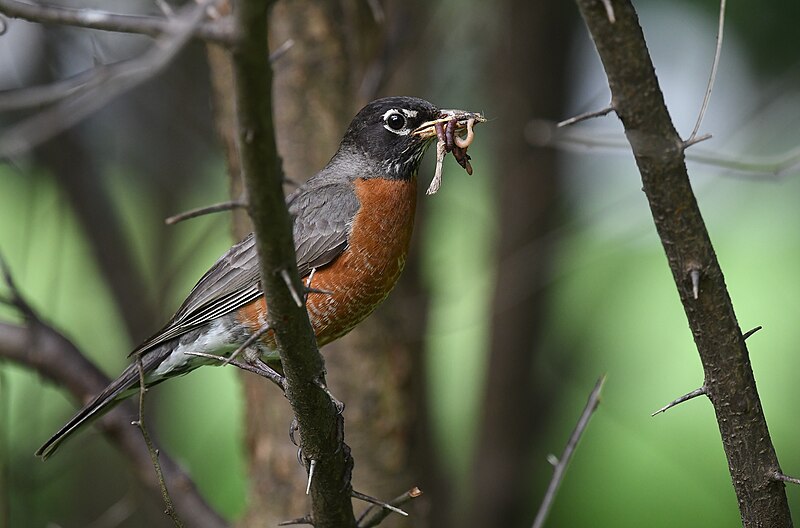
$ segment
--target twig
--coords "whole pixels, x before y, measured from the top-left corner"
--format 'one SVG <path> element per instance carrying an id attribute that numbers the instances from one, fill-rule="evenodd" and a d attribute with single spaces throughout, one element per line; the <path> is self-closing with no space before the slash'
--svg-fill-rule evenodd
<path id="1" fill-rule="evenodd" d="M 674 400 L 668 404 L 661 408 L 651 414 L 651 418 L 652 417 L 665 412 L 671 408 L 699 396 L 708 394 L 707 393 L 705 385 L 704 385 L 699 388 L 692 391 Z"/>
<path id="2" fill-rule="evenodd" d="M 557 129 L 557 123 L 541 119 L 534 119 L 529 122 L 526 137 L 529 143 L 536 146 L 550 146 L 570 151 L 583 152 L 599 149 L 627 152 L 630 147 L 622 135 L 600 136 L 596 133 L 589 135 L 573 130 L 567 132 Z M 685 152 L 686 159 L 700 164 L 727 169 L 741 173 L 762 176 L 782 177 L 786 172 L 800 165 L 800 146 L 777 156 L 758 158 L 731 158 L 715 152 L 692 149 Z M 707 139 L 706 135 L 696 139 L 695 144 L 702 139 Z"/>
<path id="3" fill-rule="evenodd" d="M 16 308 L 24 317 L 30 323 L 39 323 L 40 319 L 30 305 L 22 295 L 18 289 L 12 275 L 9 265 L 0 252 L 0 273 L 9 290 L 10 295 L 8 299 L 2 299 L 2 302 L 9 304 Z"/>
<path id="4" fill-rule="evenodd" d="M 62 131 L 76 124 L 104 106 L 115 98 L 154 76 L 166 67 L 191 39 L 193 29 L 204 19 L 206 7 L 219 0 L 205 0 L 199 4 L 185 8 L 175 21 L 179 29 L 172 33 L 159 38 L 149 50 L 139 57 L 97 70 L 87 80 L 84 86 L 76 89 L 71 97 L 13 126 L 0 136 L 0 158 L 14 157 L 53 137 Z"/>
<path id="5" fill-rule="evenodd" d="M 45 24 L 56 24 L 123 33 L 141 34 L 156 37 L 166 34 L 181 32 L 183 28 L 174 19 L 142 15 L 119 14 L 84 8 L 78 9 L 58 6 L 26 3 L 13 0 L 0 0 L 0 12 L 11 18 L 17 18 Z M 228 45 L 234 42 L 230 24 L 225 19 L 218 21 L 207 21 L 196 25 L 192 30 L 192 36 L 211 42 Z"/>
<path id="6" fill-rule="evenodd" d="M 240 200 L 228 201 L 192 209 L 169 217 L 165 220 L 165 224 L 169 225 L 173 225 L 182 221 L 209 214 L 231 210 L 239 208 L 246 208 L 247 206 L 246 200 L 242 199 L 238 199 Z"/>
<path id="7" fill-rule="evenodd" d="M 614 111 L 614 107 L 611 105 L 608 106 L 596 111 L 592 111 L 583 113 L 559 122 L 557 123 L 556 127 L 560 128 L 581 122 L 590 119 L 604 116 Z"/>
<path id="8" fill-rule="evenodd" d="M 200 352 L 192 351 L 185 351 L 187 355 L 219 361 L 221 366 L 230 364 L 242 370 L 253 373 L 269 380 L 285 392 L 286 388 L 286 379 L 259 359 L 253 362 L 241 362 L 237 360 L 233 360 L 229 361 L 223 356 Z"/>
<path id="9" fill-rule="evenodd" d="M 780 472 L 774 472 L 771 476 L 773 480 L 784 482 L 792 483 L 793 484 L 800 485 L 800 479 L 793 477 L 787 476 Z"/>
<path id="10" fill-rule="evenodd" d="M 599 378 L 590 394 L 586 405 L 574 429 L 562 454 L 554 468 L 554 472 L 533 524 L 533 528 L 541 528 L 544 524 L 559 487 L 565 475 L 566 470 L 581 437 L 588 425 L 590 419 L 599 404 L 601 392 L 606 379 L 605 374 Z"/>
<path id="11" fill-rule="evenodd" d="M 166 509 L 164 513 L 170 517 L 177 528 L 182 528 L 183 524 L 177 514 L 166 484 L 159 460 L 159 453 L 152 441 L 144 422 L 144 411 L 145 395 L 147 391 L 144 371 L 141 358 L 141 355 L 137 355 L 136 360 L 139 377 L 139 396 L 138 403 L 139 409 L 138 420 L 133 422 L 139 429 L 147 447 L 157 478 L 161 491 L 163 501 Z"/>
<path id="12" fill-rule="evenodd" d="M 251 346 L 267 332 L 271 329 L 269 323 L 264 323 L 259 329 L 250 336 L 228 357 L 222 362 L 222 366 L 232 363 L 241 352 Z"/>
<path id="13" fill-rule="evenodd" d="M 392 510 L 386 508 L 381 505 L 373 505 L 366 509 L 359 518 L 356 524 L 357 528 L 370 528 L 378 525 L 387 517 L 391 514 Z M 401 506 L 422 495 L 422 491 L 419 488 L 415 487 L 390 501 L 388 504 L 397 507 Z"/>
<path id="14" fill-rule="evenodd" d="M 703 120 L 709 104 L 717 74 L 718 66 L 721 54 L 723 40 L 724 22 L 725 18 L 726 0 L 720 0 L 719 18 L 715 52 L 711 70 L 706 90 L 699 114 L 696 123 L 690 136 L 684 143 L 685 148 L 711 137 L 708 135 L 697 138 L 697 134 Z"/>
<path id="15" fill-rule="evenodd" d="M 381 501 L 378 499 L 365 494 L 359 492 L 355 490 L 352 490 L 351 495 L 355 498 L 378 506 L 384 508 L 393 512 L 407 517 L 408 513 L 397 507 L 392 505 L 392 504 Z"/>
<path id="16" fill-rule="evenodd" d="M 298 518 L 278 523 L 278 526 L 284 526 L 305 525 L 314 525 L 311 515 L 305 515 L 305 516 Z"/>

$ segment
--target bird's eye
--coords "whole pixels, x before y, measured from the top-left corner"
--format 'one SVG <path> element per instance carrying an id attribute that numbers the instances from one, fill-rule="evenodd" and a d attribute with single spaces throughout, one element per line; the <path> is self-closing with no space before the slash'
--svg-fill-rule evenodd
<path id="1" fill-rule="evenodd" d="M 401 113 L 397 112 L 389 113 L 385 118 L 385 122 L 387 126 L 391 129 L 395 131 L 399 131 L 405 127 L 407 123 L 405 117 Z"/>

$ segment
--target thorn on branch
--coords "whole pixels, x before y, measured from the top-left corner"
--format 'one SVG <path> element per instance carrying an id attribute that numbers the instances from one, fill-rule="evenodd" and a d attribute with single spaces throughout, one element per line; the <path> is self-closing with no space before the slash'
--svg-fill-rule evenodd
<path id="1" fill-rule="evenodd" d="M 356 526 L 359 528 L 368 528 L 376 526 L 389 515 L 392 510 L 385 508 L 381 505 L 372 505 L 364 511 L 357 521 Z M 422 495 L 422 492 L 417 486 L 392 500 L 387 504 L 396 507 L 401 506 Z"/>
<path id="2" fill-rule="evenodd" d="M 682 147 L 684 150 L 694 145 L 712 138 L 712 134 L 709 133 L 698 136 L 691 137 L 687 140 L 683 142 Z"/>
<path id="3" fill-rule="evenodd" d="M 387 509 L 394 512 L 404 516 L 408 516 L 408 513 L 397 507 L 365 494 L 359 492 L 353 489 L 351 492 L 352 497 L 378 506 L 382 508 Z"/>
<path id="4" fill-rule="evenodd" d="M 760 325 L 743 334 L 743 337 L 742 335 L 743 340 L 746 340 L 754 334 L 759 331 L 764 327 Z"/>
<path id="5" fill-rule="evenodd" d="M 310 490 L 317 462 L 318 461 L 314 459 L 310 459 L 308 474 L 307 484 L 306 491 L 306 495 L 310 495 Z"/>
<path id="6" fill-rule="evenodd" d="M 173 225 L 182 221 L 209 214 L 247 207 L 247 201 L 243 197 L 237 200 L 228 201 L 197 208 L 181 213 L 172 216 L 165 219 L 165 224 L 169 225 Z"/>
<path id="7" fill-rule="evenodd" d="M 303 307 L 303 302 L 300 296 L 295 288 L 288 271 L 285 267 L 280 270 L 280 274 L 284 282 L 289 290 L 294 301 L 297 307 Z"/>
<path id="8" fill-rule="evenodd" d="M 616 21 L 616 19 L 612 4 L 611 5 L 611 0 L 602 0 L 603 5 L 604 5 L 609 22 L 613 25 Z"/>
<path id="9" fill-rule="evenodd" d="M 699 293 L 701 273 L 699 269 L 695 268 L 690 270 L 690 276 L 692 284 L 692 289 L 693 297 L 696 301 L 699 297 Z"/>
<path id="10" fill-rule="evenodd" d="M 313 520 L 310 514 L 296 519 L 285 521 L 279 522 L 278 526 L 306 525 L 314 525 Z"/>
<path id="11" fill-rule="evenodd" d="M 599 110 L 587 112 L 580 114 L 557 123 L 556 127 L 561 128 L 594 118 L 605 116 L 615 110 L 613 106 L 609 104 L 608 106 Z"/>
<path id="12" fill-rule="evenodd" d="M 699 388 L 692 391 L 680 397 L 661 408 L 650 415 L 653 417 L 660 413 L 663 413 L 669 409 L 694 398 L 703 395 L 707 395 L 707 390 L 704 384 Z"/>

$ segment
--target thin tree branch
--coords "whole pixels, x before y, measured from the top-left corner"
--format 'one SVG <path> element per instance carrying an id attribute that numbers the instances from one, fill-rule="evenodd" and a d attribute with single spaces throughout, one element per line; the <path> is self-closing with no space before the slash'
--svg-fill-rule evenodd
<path id="1" fill-rule="evenodd" d="M 120 14 L 85 8 L 73 8 L 41 4 L 34 4 L 12 0 L 0 0 L 0 12 L 8 17 L 46 24 L 55 24 L 123 33 L 141 34 L 154 37 L 183 31 L 182 25 L 172 18 L 142 15 Z M 234 38 L 229 20 L 222 19 L 213 21 L 206 21 L 193 26 L 190 36 L 207 41 L 225 45 L 231 44 Z"/>
<path id="2" fill-rule="evenodd" d="M 358 520 L 357 524 L 358 528 L 369 528 L 377 526 L 387 517 L 391 514 L 392 510 L 385 507 L 382 503 L 381 505 L 374 505 L 365 510 Z M 415 487 L 390 501 L 388 504 L 394 507 L 399 507 L 422 495 L 422 491 L 417 487 Z"/>
<path id="3" fill-rule="evenodd" d="M 176 214 L 165 219 L 165 224 L 172 225 L 190 219 L 213 213 L 228 211 L 239 208 L 246 208 L 248 203 L 243 199 L 232 201 L 228 201 L 192 209 L 191 210 Z"/>
<path id="4" fill-rule="evenodd" d="M 568 441 L 562 454 L 554 468 L 554 472 L 533 524 L 533 528 L 541 528 L 545 522 L 559 487 L 565 475 L 568 465 L 581 438 L 588 425 L 589 421 L 599 404 L 601 392 L 606 379 L 605 374 L 599 378 L 590 394 L 586 405 Z"/>
<path id="5" fill-rule="evenodd" d="M 614 135 L 599 136 L 596 131 L 589 135 L 573 130 L 566 132 L 557 128 L 557 123 L 548 120 L 536 119 L 528 123 L 526 137 L 529 143 L 535 146 L 549 146 L 566 150 L 580 152 L 595 151 L 599 149 L 616 152 L 628 152 L 630 146 L 622 136 Z M 732 170 L 736 172 L 758 176 L 782 177 L 789 171 L 800 165 L 800 146 L 777 156 L 759 157 L 730 157 L 713 151 L 693 149 L 685 151 L 686 159 L 700 164 Z"/>
<path id="6" fill-rule="evenodd" d="M 663 98 L 636 13 L 629 0 L 614 0 L 616 23 L 609 25 L 602 2 L 595 0 L 576 0 L 596 46 L 607 75 L 614 105 L 624 127 L 642 178 L 644 190 L 703 365 L 707 394 L 714 407 L 744 527 L 771 526 L 792 526 L 792 521 L 783 485 L 770 478 L 780 467 L 764 416 L 747 350 L 719 264 L 690 184 L 684 158 L 684 143 L 675 129 Z M 698 300 L 694 298 L 690 274 L 693 269 L 702 270 L 703 291 Z"/>
<path id="7" fill-rule="evenodd" d="M 138 419 L 133 423 L 140 431 L 146 445 L 159 486 L 162 498 L 166 509 L 164 513 L 171 518 L 176 528 L 183 528 L 184 525 L 177 514 L 165 480 L 159 459 L 159 453 L 152 440 L 146 427 L 144 419 L 145 395 L 147 391 L 144 370 L 142 364 L 141 356 L 137 354 L 136 361 L 139 378 L 138 415 Z"/>
<path id="8" fill-rule="evenodd" d="M 720 3 L 718 28 L 714 58 L 706 90 L 699 114 L 695 125 L 690 136 L 684 143 L 684 149 L 699 142 L 710 138 L 710 135 L 705 135 L 698 138 L 697 135 L 710 101 L 717 73 L 722 47 L 726 4 L 726 0 L 721 0 Z"/>
<path id="9" fill-rule="evenodd" d="M 85 402 L 108 386 L 111 381 L 76 348 L 68 339 L 41 320 L 17 288 L 10 269 L 4 258 L 0 254 L 0 274 L 9 291 L 9 295 L 3 301 L 16 308 L 26 321 L 28 326 L 23 326 L 0 322 L 0 358 L 6 358 L 28 367 L 66 389 L 80 402 Z M 97 421 L 98 426 L 130 462 L 137 476 L 147 489 L 154 493 L 161 491 L 164 476 L 176 484 L 176 502 L 186 509 L 191 526 L 206 528 L 222 528 L 228 524 L 205 503 L 188 475 L 165 454 L 162 458 L 163 475 L 159 476 L 159 485 L 153 482 L 148 450 L 143 446 L 140 438 L 130 426 L 129 416 L 133 413 L 133 406 L 128 402 L 123 402 Z M 140 406 L 140 423 L 142 420 L 142 410 Z"/>
<path id="10" fill-rule="evenodd" d="M 692 399 L 702 395 L 706 395 L 707 393 L 705 385 L 700 387 L 674 400 L 651 414 L 651 418 L 652 417 L 665 412 L 671 408 Z"/>
<path id="11" fill-rule="evenodd" d="M 390 503 L 384 502 L 376 498 L 362 493 L 355 490 L 352 490 L 352 497 L 369 503 L 375 505 L 379 507 L 401 515 L 407 517 L 409 514 L 403 510 L 395 506 Z"/>
<path id="12" fill-rule="evenodd" d="M 596 111 L 592 111 L 583 113 L 559 122 L 555 127 L 560 128 L 578 123 L 586 120 L 604 116 L 614 111 L 614 107 L 611 105 L 608 106 Z"/>
<path id="13" fill-rule="evenodd" d="M 27 367 L 66 390 L 78 402 L 85 402 L 108 386 L 111 380 L 106 376 L 77 349 L 74 344 L 48 325 L 39 321 L 29 321 L 28 326 L 24 326 L 0 322 L 0 357 L 10 360 Z M 97 427 L 130 463 L 134 474 L 151 494 L 153 500 L 162 501 L 159 485 L 154 477 L 150 456 L 137 430 L 131 426 L 130 416 L 136 414 L 135 406 L 128 402 L 124 402 L 96 422 Z M 165 479 L 173 485 L 172 495 L 176 505 L 183 513 L 183 517 L 189 526 L 205 528 L 222 528 L 229 525 L 202 498 L 191 479 L 163 450 L 160 454 L 160 460 Z"/>
<path id="14" fill-rule="evenodd" d="M 166 67 L 191 39 L 193 29 L 204 20 L 206 8 L 217 0 L 205 0 L 198 5 L 191 5 L 183 10 L 175 19 L 178 29 L 173 33 L 160 37 L 149 50 L 139 57 L 99 69 L 94 69 L 94 74 L 88 77 L 82 88 L 76 88 L 71 97 L 9 128 L 0 137 L 0 158 L 14 157 L 25 153 L 35 146 L 55 136 L 62 131 L 76 124 L 104 106 L 112 100 L 159 73 Z"/>
<path id="15" fill-rule="evenodd" d="M 240 157 L 256 236 L 256 246 L 260 257 L 262 285 L 269 310 L 268 321 L 274 330 L 287 385 L 286 393 L 299 424 L 303 458 L 316 461 L 316 473 L 311 485 L 312 518 L 316 527 L 355 527 L 355 522 L 350 495 L 351 490 L 350 477 L 352 466 L 349 449 L 343 441 L 343 418 L 324 389 L 324 362 L 318 350 L 305 306 L 298 306 L 280 274 L 284 270 L 288 273 L 293 291 L 300 292 L 303 288 L 297 270 L 291 225 L 282 188 L 283 174 L 276 146 L 272 112 L 272 73 L 270 63 L 264 59 L 268 49 L 267 26 L 268 12 L 273 3 L 251 0 L 238 3 L 234 15 L 236 30 L 241 39 L 232 54 L 236 92 Z"/>

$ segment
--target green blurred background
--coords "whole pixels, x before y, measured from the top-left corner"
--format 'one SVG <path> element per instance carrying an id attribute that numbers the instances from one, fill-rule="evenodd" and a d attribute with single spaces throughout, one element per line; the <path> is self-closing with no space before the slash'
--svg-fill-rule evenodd
<path id="1" fill-rule="evenodd" d="M 415 255 L 428 305 L 424 349 L 433 445 L 451 491 L 452 526 L 469 525 L 461 517 L 474 500 L 475 454 L 481 439 L 481 405 L 493 329 L 503 311 L 525 310 L 525 300 L 540 295 L 538 312 L 514 316 L 529 319 L 536 343 L 519 345 L 530 359 L 528 376 L 539 412 L 526 456 L 516 460 L 525 476 L 521 510 L 531 521 L 552 472 L 545 456 L 560 453 L 598 375 L 608 375 L 602 400 L 557 497 L 548 526 L 737 526 L 738 510 L 711 405 L 700 398 L 652 419 L 651 412 L 702 383 L 702 370 L 630 154 L 623 148 L 579 145 L 568 138 L 577 135 L 619 143 L 622 130 L 613 116 L 586 123 L 555 137 L 543 123 L 604 106 L 609 101 L 604 75 L 575 7 L 565 2 L 532 2 L 555 19 L 553 50 L 564 72 L 561 102 L 542 114 L 523 113 L 521 129 L 503 120 L 504 89 L 491 67 L 511 59 L 500 54 L 503 41 L 521 37 L 515 32 L 540 29 L 541 21 L 521 19 L 510 28 L 501 14 L 529 13 L 522 2 L 447 1 L 413 3 L 416 37 L 394 43 L 411 58 L 396 63 L 396 85 L 443 106 L 481 110 L 490 118 L 471 150 L 475 174 L 469 178 L 449 159 L 441 192 L 421 200 Z M 787 157 L 800 141 L 800 55 L 794 34 L 800 15 L 796 0 L 730 4 L 719 76 L 702 132 L 715 136 L 691 150 L 713 161 L 690 161 L 690 174 L 743 329 L 765 326 L 747 342 L 766 417 L 785 473 L 800 474 L 796 403 L 800 398 L 799 316 L 800 222 L 798 167 L 773 175 L 769 164 Z M 104 109 L 70 134 L 103 153 L 92 160 L 107 197 L 118 211 L 147 287 L 141 293 L 162 312 L 146 315 L 153 330 L 170 315 L 203 271 L 231 244 L 229 221 L 213 215 L 165 229 L 162 219 L 172 213 L 227 198 L 227 176 L 210 118 L 210 97 L 201 45 L 183 54 L 177 67 Z M 70 454 L 42 464 L 31 454 L 75 408 L 68 396 L 23 367 L 2 361 L 0 379 L 0 526 L 166 526 L 112 448 L 93 430 L 68 447 Z M 22 291 L 45 319 L 59 328 L 111 376 L 122 370 L 132 346 L 120 311 L 63 188 L 58 164 L 41 154 L 0 166 L 0 247 Z M 187 468 L 210 503 L 232 521 L 245 512 L 247 496 L 240 384 L 232 369 L 204 369 L 153 390 L 150 415 L 164 448 Z M 680 133 L 688 137 L 700 106 L 713 54 L 718 3 L 702 0 L 691 2 L 636 1 L 666 100 Z M 85 69 L 98 52 L 104 60 L 135 54 L 148 39 L 131 37 L 97 43 L 81 31 L 63 31 L 47 40 L 34 28 L 15 21 L 0 41 L 3 90 Z M 532 151 L 547 151 L 557 173 L 547 230 L 498 258 L 508 203 L 501 190 L 506 174 L 498 145 L 511 136 L 526 138 Z M 545 246 L 549 259 L 535 282 L 526 279 L 526 258 Z M 761 171 L 730 170 L 720 160 L 758 160 Z M 514 62 L 509 69 L 529 70 L 538 83 L 557 83 L 527 63 Z M 800 512 L 800 489 L 788 488 L 790 506 Z M 419 177 L 425 186 L 434 168 L 428 159 Z M 511 427 L 488 433 L 499 438 L 517 433 Z M 501 275 L 519 287 L 497 290 Z M 2 320 L 19 321 L 12 310 L 2 307 Z M 386 1 L 387 24 L 392 24 L 393 2 Z M 528 526 L 504 521 L 496 526 Z"/>

